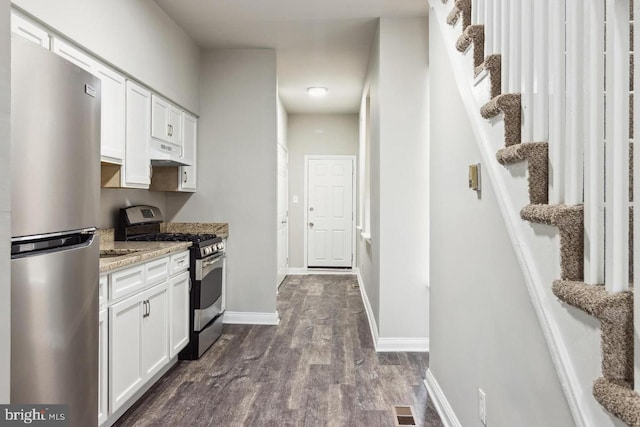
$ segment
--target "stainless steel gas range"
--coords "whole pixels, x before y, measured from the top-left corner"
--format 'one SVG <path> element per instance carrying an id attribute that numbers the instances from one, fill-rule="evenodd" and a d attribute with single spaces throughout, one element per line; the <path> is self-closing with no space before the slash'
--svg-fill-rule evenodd
<path id="1" fill-rule="evenodd" d="M 115 231 L 116 240 L 127 241 L 189 241 L 193 244 L 190 250 L 190 341 L 188 345 L 179 355 L 180 360 L 194 360 L 199 359 L 221 334 L 223 317 L 222 294 L 223 290 L 225 249 L 223 239 L 215 234 L 200 234 L 162 233 L 160 225 L 163 221 L 163 216 L 159 209 L 153 206 L 132 206 L 120 210 L 120 217 L 118 226 Z"/>

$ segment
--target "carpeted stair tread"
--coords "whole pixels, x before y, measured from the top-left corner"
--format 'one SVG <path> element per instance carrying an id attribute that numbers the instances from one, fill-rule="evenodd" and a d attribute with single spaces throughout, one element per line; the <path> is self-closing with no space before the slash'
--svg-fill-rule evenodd
<path id="1" fill-rule="evenodd" d="M 495 97 L 481 108 L 481 115 L 486 119 L 493 118 L 504 112 L 505 142 L 505 146 L 510 146 L 521 142 L 521 94 L 502 94 Z"/>
<path id="2" fill-rule="evenodd" d="M 456 46 L 457 50 L 464 54 L 473 44 L 474 69 L 479 66 L 484 62 L 484 25 L 469 25 L 464 31 L 457 41 Z"/>
<path id="3" fill-rule="evenodd" d="M 454 7 L 450 13 L 447 18 L 447 23 L 452 26 L 456 24 L 462 15 L 462 26 L 463 31 L 467 29 L 471 24 L 471 0 L 455 0 Z"/>
<path id="4" fill-rule="evenodd" d="M 593 389 L 593 394 L 597 401 L 608 411 L 630 426 L 636 427 L 640 426 L 640 395 L 634 391 L 632 383 L 628 381 L 615 380 L 611 380 L 604 378 L 599 378 L 594 382 Z"/>
<path id="5" fill-rule="evenodd" d="M 584 257 L 584 209 L 582 205 L 575 206 L 559 205 L 533 204 L 524 207 L 520 213 L 522 219 L 527 221 L 555 226 L 559 229 L 561 242 L 561 279 L 579 281 L 583 280 Z"/>
<path id="6" fill-rule="evenodd" d="M 556 281 L 553 285 L 553 293 L 561 300 L 588 313 L 601 321 L 601 356 L 602 371 L 605 378 L 612 380 L 620 380 L 629 381 L 633 380 L 634 368 L 633 333 L 633 291 L 629 291 L 613 293 L 608 292 L 603 285 L 589 285 L 582 282 L 568 281 Z"/>
<path id="7" fill-rule="evenodd" d="M 501 76 L 501 54 L 493 54 L 486 57 L 482 65 L 476 69 L 476 77 L 481 71 L 486 69 L 489 74 L 490 82 L 490 99 L 494 99 L 501 94 L 502 87 Z"/>
<path id="8" fill-rule="evenodd" d="M 528 161 L 528 175 L 529 195 L 530 203 L 535 205 L 548 203 L 548 190 L 549 186 L 548 169 L 548 143 L 544 142 L 532 142 L 513 145 L 502 149 L 496 153 L 496 157 L 499 163 L 503 165 L 507 165 L 524 161 Z"/>

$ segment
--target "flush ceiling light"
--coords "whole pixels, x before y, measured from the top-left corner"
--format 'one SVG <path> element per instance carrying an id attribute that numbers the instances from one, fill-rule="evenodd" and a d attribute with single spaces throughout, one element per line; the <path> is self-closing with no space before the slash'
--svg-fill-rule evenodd
<path id="1" fill-rule="evenodd" d="M 325 87 L 310 87 L 306 89 L 310 96 L 317 97 L 322 97 L 328 94 L 328 89 Z"/>

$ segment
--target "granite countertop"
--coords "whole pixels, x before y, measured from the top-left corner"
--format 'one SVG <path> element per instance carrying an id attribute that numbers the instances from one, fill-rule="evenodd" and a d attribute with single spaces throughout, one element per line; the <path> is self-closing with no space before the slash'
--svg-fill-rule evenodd
<path id="1" fill-rule="evenodd" d="M 192 246 L 192 242 L 143 242 L 101 241 L 100 248 L 101 255 L 100 262 L 100 273 L 104 273 L 138 263 L 147 261 L 164 255 L 183 251 Z M 103 258 L 104 254 L 109 254 L 109 257 Z"/>
<path id="2" fill-rule="evenodd" d="M 174 233 L 181 233 L 202 234 L 206 233 L 211 234 L 215 234 L 225 239 L 229 237 L 229 223 L 176 223 L 172 222 L 170 223 L 161 223 L 161 232 Z"/>

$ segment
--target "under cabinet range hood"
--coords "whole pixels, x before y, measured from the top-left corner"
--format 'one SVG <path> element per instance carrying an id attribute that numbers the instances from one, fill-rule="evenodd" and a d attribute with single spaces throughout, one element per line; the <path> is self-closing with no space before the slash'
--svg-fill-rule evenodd
<path id="1" fill-rule="evenodd" d="M 177 166 L 191 166 L 190 162 L 186 162 L 183 156 L 183 148 L 178 145 L 165 142 L 152 138 L 151 140 L 149 153 L 152 166 L 164 167 Z"/>

